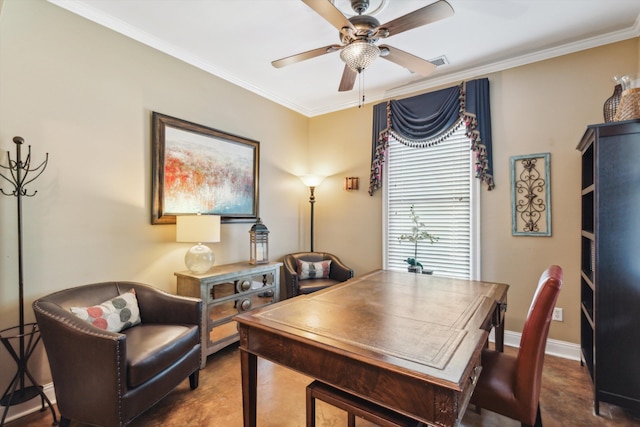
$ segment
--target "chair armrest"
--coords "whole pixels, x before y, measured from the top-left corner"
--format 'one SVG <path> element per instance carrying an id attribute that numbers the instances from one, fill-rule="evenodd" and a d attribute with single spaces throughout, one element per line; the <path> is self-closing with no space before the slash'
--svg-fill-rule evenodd
<path id="1" fill-rule="evenodd" d="M 147 324 L 151 323 L 174 324 L 186 324 L 202 326 L 202 308 L 203 304 L 201 299 L 189 297 L 174 295 L 144 284 L 128 282 L 118 282 L 121 293 L 133 288 L 135 289 L 141 316 L 142 322 Z"/>
<path id="2" fill-rule="evenodd" d="M 286 292 L 287 292 L 286 297 L 288 298 L 299 295 L 299 277 L 297 273 L 297 265 L 292 265 L 297 261 L 292 257 L 284 257 L 283 269 L 284 277 Z"/>
<path id="3" fill-rule="evenodd" d="M 341 282 L 346 281 L 354 277 L 354 270 L 349 267 L 345 264 L 338 258 L 332 255 L 327 254 L 332 262 L 331 264 L 329 278 L 340 281 Z"/>
<path id="4" fill-rule="evenodd" d="M 94 395 L 96 390 L 102 390 L 104 400 L 113 401 L 126 391 L 126 384 L 120 381 L 122 371 L 126 369 L 126 336 L 122 334 L 106 331 L 93 326 L 55 303 L 46 301 L 34 301 L 33 309 L 47 354 L 57 394 L 68 396 L 65 401 L 83 401 L 86 396 Z M 94 369 L 98 365 L 102 369 Z M 65 413 L 64 407 L 60 409 Z"/>

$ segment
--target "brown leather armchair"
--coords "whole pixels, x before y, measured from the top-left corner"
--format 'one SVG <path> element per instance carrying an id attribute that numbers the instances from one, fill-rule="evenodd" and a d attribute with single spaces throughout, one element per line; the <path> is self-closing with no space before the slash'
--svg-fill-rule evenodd
<path id="1" fill-rule="evenodd" d="M 483 408 L 521 422 L 522 426 L 533 426 L 542 427 L 539 402 L 543 364 L 548 333 L 553 312 L 562 283 L 563 277 L 562 268 L 553 264 L 541 275 L 524 327 L 517 356 L 487 349 L 482 352 L 482 370 L 471 399 L 477 409 Z"/>
<path id="2" fill-rule="evenodd" d="M 159 401 L 185 379 L 189 377 L 191 389 L 197 388 L 201 354 L 202 303 L 200 299 L 175 296 L 144 284 L 131 282 L 106 282 L 77 287 L 57 292 L 39 299 L 33 303 L 33 308 L 50 365 L 58 407 L 61 415 L 60 426 L 68 426 L 71 420 L 100 426 L 124 426 Z M 101 329 L 78 317 L 70 311 L 70 307 L 87 307 L 97 305 L 129 291 L 135 289 L 141 323 L 117 333 Z"/>
<path id="3" fill-rule="evenodd" d="M 354 271 L 343 263 L 338 257 L 332 254 L 323 252 L 300 252 L 291 254 L 285 255 L 283 260 L 284 268 L 284 279 L 288 298 L 302 294 L 308 294 L 348 280 L 354 276 Z M 298 273 L 298 260 L 309 262 L 318 262 L 326 260 L 331 260 L 330 270 L 328 278 L 317 278 L 300 280 Z"/>

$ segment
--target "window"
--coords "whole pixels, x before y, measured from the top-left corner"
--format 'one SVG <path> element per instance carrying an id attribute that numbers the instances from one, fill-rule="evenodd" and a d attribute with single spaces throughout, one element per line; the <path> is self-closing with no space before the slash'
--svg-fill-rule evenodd
<path id="1" fill-rule="evenodd" d="M 461 126 L 452 136 L 436 145 L 428 148 L 414 148 L 406 146 L 390 137 L 385 168 L 384 203 L 384 260 L 386 269 L 406 271 L 408 266 L 405 260 L 414 257 L 414 243 L 407 241 L 399 241 L 399 235 L 412 232 L 413 223 L 410 216 L 411 206 L 428 232 L 439 238 L 433 245 L 429 240 L 418 241 L 417 258 L 425 270 L 433 270 L 435 275 L 469 279 L 479 278 L 479 180 L 475 178 L 474 167 L 475 154 L 470 150 L 470 141 L 465 135 L 465 127 Z"/>

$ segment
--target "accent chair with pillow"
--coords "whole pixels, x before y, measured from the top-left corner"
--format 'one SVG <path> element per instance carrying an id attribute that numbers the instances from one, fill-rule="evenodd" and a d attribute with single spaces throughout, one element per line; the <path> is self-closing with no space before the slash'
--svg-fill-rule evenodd
<path id="1" fill-rule="evenodd" d="M 284 266 L 284 277 L 287 295 L 287 299 L 302 294 L 308 294 L 348 280 L 354 276 L 354 271 L 346 265 L 336 256 L 332 254 L 324 252 L 301 252 L 285 255 L 283 262 Z"/>
<path id="2" fill-rule="evenodd" d="M 202 300 L 173 295 L 144 284 L 132 282 L 105 282 L 66 289 L 38 299 L 32 305 L 49 362 L 62 426 L 68 426 L 70 421 L 103 426 L 125 426 L 164 397 L 189 376 L 191 390 L 197 388 L 201 356 Z"/>

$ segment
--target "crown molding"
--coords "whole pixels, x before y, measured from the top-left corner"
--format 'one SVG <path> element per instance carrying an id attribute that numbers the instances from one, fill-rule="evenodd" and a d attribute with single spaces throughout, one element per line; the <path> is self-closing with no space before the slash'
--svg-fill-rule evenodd
<path id="1" fill-rule="evenodd" d="M 385 92 L 385 99 L 422 91 L 446 84 L 454 83 L 517 67 L 601 46 L 640 36 L 640 15 L 631 28 L 601 35 L 528 54 L 472 68 L 456 73 L 448 74 L 439 78 L 438 77 L 407 85 L 400 86 L 389 90 Z"/>

